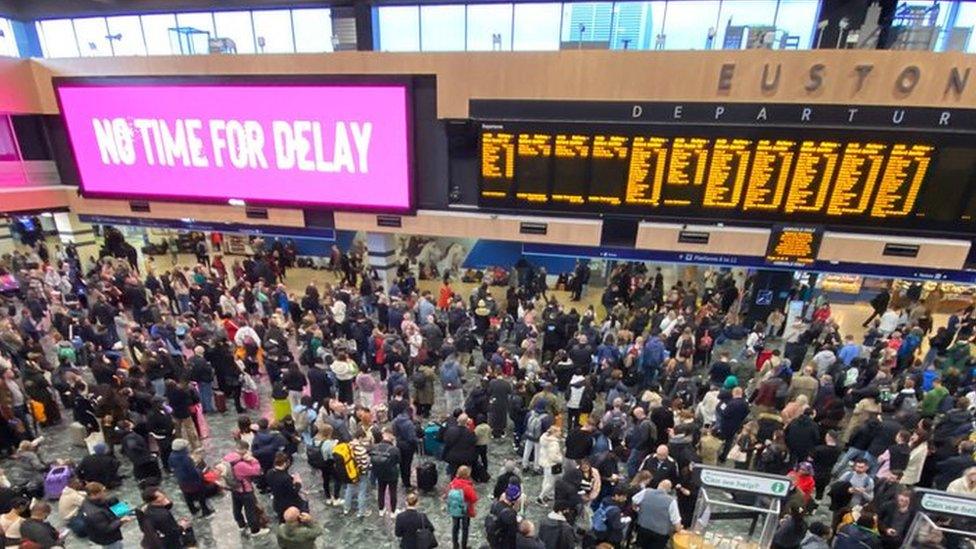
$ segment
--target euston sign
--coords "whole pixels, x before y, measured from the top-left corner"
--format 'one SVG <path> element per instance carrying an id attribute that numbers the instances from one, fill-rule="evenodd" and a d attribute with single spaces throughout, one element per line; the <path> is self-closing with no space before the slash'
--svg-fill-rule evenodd
<path id="1" fill-rule="evenodd" d="M 243 82 L 176 83 L 57 80 L 58 97 L 85 194 L 96 196 L 212 201 L 235 199 L 258 203 L 327 206 L 352 209 L 403 211 L 411 209 L 409 91 L 405 85 L 338 85 L 313 83 Z"/>

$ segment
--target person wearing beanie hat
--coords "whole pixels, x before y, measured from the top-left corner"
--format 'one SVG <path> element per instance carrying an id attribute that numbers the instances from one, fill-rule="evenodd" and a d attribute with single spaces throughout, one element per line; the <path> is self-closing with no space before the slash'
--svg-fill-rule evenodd
<path id="1" fill-rule="evenodd" d="M 110 488 L 115 488 L 121 485 L 122 480 L 118 472 L 120 467 L 120 462 L 115 456 L 109 455 L 107 446 L 103 443 L 98 443 L 93 448 L 93 453 L 84 457 L 79 464 L 75 472 L 80 479 L 86 482 L 98 482 Z"/>
<path id="2" fill-rule="evenodd" d="M 504 494 L 505 498 L 508 502 L 513 504 L 518 501 L 522 494 L 521 486 L 519 484 L 511 483 L 506 488 Z"/>
<path id="3" fill-rule="evenodd" d="M 725 379 L 723 385 L 725 389 L 730 390 L 738 386 L 738 378 L 734 375 L 728 375 Z"/>
<path id="4" fill-rule="evenodd" d="M 207 487 L 202 474 L 190 453 L 190 442 L 183 438 L 175 438 L 172 443 L 172 451 L 169 457 L 169 465 L 184 497 L 188 508 L 193 515 L 202 510 L 202 517 L 207 518 L 215 512 L 207 503 Z"/>

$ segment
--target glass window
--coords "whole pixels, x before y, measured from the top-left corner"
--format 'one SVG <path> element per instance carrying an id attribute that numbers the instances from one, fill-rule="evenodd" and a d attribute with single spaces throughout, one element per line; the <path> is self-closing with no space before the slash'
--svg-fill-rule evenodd
<path id="1" fill-rule="evenodd" d="M 233 42 L 233 52 L 225 48 L 226 53 L 255 53 L 255 42 L 250 11 L 238 11 L 236 12 L 215 12 L 214 17 L 216 26 L 214 38 L 228 39 Z"/>
<path id="2" fill-rule="evenodd" d="M 74 26 L 77 38 L 81 56 L 86 57 L 92 57 L 111 56 L 112 52 L 108 38 L 108 32 L 105 19 L 101 17 L 74 19 Z"/>
<path id="3" fill-rule="evenodd" d="M 55 19 L 42 21 L 38 23 L 38 27 L 44 56 L 53 58 L 62 57 L 79 57 L 79 53 L 74 30 L 70 19 Z"/>
<path id="4" fill-rule="evenodd" d="M 944 41 L 947 35 L 946 24 L 952 7 L 953 1 L 941 1 L 910 0 L 906 1 L 899 1 L 896 9 L 894 26 L 911 25 L 913 20 L 921 21 L 924 26 L 937 26 L 939 31 L 932 41 L 932 50 L 939 51 L 944 51 Z M 913 45 L 909 49 L 923 48 L 924 37 L 912 37 Z M 899 19 L 899 14 L 905 14 L 905 19 Z M 969 2 L 958 2 L 963 5 Z"/>
<path id="5" fill-rule="evenodd" d="M 177 25 L 176 19 L 174 14 L 162 14 L 158 15 L 143 15 L 141 18 L 147 52 L 150 55 L 171 55 L 180 53 L 178 45 L 176 49 L 171 48 L 170 33 L 170 29 L 175 29 Z"/>
<path id="6" fill-rule="evenodd" d="M 512 49 L 512 29 L 513 9 L 512 4 L 488 4 L 483 5 L 469 5 L 467 9 L 467 33 L 466 40 L 467 50 L 474 51 L 507 51 Z"/>
<path id="7" fill-rule="evenodd" d="M 178 27 L 192 29 L 209 33 L 212 38 L 215 34 L 213 14 L 209 12 L 198 12 L 194 13 L 180 13 L 176 14 Z"/>
<path id="8" fill-rule="evenodd" d="M 563 4 L 562 29 L 561 36 L 563 42 L 577 43 L 586 42 L 597 42 L 609 44 L 613 9 L 613 2 L 578 2 Z"/>
<path id="9" fill-rule="evenodd" d="M 115 56 L 142 56 L 146 55 L 146 49 L 141 26 L 140 21 L 138 16 L 119 16 L 106 18 L 109 38 Z"/>
<path id="10" fill-rule="evenodd" d="M 10 21 L 4 18 L 0 18 L 0 56 L 18 57 L 19 53 L 12 27 Z"/>
<path id="11" fill-rule="evenodd" d="M 558 50 L 560 46 L 560 25 L 562 9 L 559 3 L 542 3 L 538 4 L 518 4 L 514 6 L 513 45 L 513 50 Z"/>
<path id="12" fill-rule="evenodd" d="M 421 6 L 420 13 L 421 47 L 422 51 L 465 51 L 465 5 L 445 5 L 443 6 Z"/>
<path id="13" fill-rule="evenodd" d="M 778 37 L 775 32 L 774 23 L 777 6 L 777 0 L 735 0 L 737 1 L 722 1 L 713 49 L 740 49 L 750 47 L 758 47 L 762 44 L 770 44 L 776 48 Z M 729 40 L 725 42 L 728 26 L 739 27 L 749 27 L 742 33 L 733 33 L 728 36 Z"/>
<path id="14" fill-rule="evenodd" d="M 715 46 L 709 42 L 709 29 L 714 29 L 717 24 L 719 8 L 719 0 L 705 0 L 703 1 L 667 1 L 663 31 L 664 49 L 675 50 L 700 50 Z"/>
<path id="15" fill-rule="evenodd" d="M 296 50 L 292 34 L 291 15 L 289 10 L 267 10 L 253 12 L 255 34 L 259 53 L 292 53 Z"/>
<path id="16" fill-rule="evenodd" d="M 331 10 L 327 9 L 297 9 L 292 11 L 292 16 L 294 27 L 296 51 L 300 53 L 334 52 Z"/>
<path id="17" fill-rule="evenodd" d="M 380 51 L 420 51 L 420 23 L 418 6 L 391 6 L 378 8 L 379 41 Z"/>
<path id="18" fill-rule="evenodd" d="M 777 11 L 776 24 L 778 31 L 782 31 L 785 36 L 785 46 L 795 41 L 798 49 L 811 49 L 816 32 L 820 4 L 819 0 L 781 0 Z"/>
<path id="19" fill-rule="evenodd" d="M 610 38 L 610 48 L 615 49 L 634 49 L 645 50 L 654 48 L 655 37 L 660 31 L 662 25 L 666 2 L 662 1 L 624 2 L 618 2 L 614 4 L 614 15 Z"/>
<path id="20" fill-rule="evenodd" d="M 967 44 L 964 51 L 971 53 L 976 53 L 976 39 L 973 35 L 976 30 L 976 3 L 961 2 L 958 9 L 955 24 L 955 28 L 968 28 L 970 31 Z"/>

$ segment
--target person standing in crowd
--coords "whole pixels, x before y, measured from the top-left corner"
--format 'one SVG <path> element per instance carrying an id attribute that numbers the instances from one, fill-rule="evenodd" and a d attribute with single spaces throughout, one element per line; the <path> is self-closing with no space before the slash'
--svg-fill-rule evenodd
<path id="1" fill-rule="evenodd" d="M 322 527 L 316 523 L 308 512 L 303 512 L 300 508 L 292 506 L 286 509 L 283 514 L 283 519 L 277 530 L 277 538 L 278 546 L 282 549 L 314 549 L 316 545 L 316 540 L 325 533 Z"/>
<path id="2" fill-rule="evenodd" d="M 422 549 L 429 548 L 434 546 L 432 542 L 436 542 L 434 535 L 435 527 L 426 515 L 417 509 L 419 502 L 419 497 L 411 491 L 406 498 L 406 509 L 396 517 L 394 527 L 395 536 L 400 539 L 399 549 Z"/>
<path id="3" fill-rule="evenodd" d="M 454 478 L 447 487 L 447 510 L 452 520 L 452 543 L 454 549 L 467 549 L 468 545 L 469 531 L 471 519 L 476 516 L 476 504 L 479 498 L 471 479 L 471 468 L 467 466 L 460 466 L 456 472 Z"/>
<path id="4" fill-rule="evenodd" d="M 118 503 L 117 499 L 108 495 L 104 486 L 94 482 L 86 485 L 87 497 L 80 510 L 85 522 L 85 530 L 89 541 L 106 549 L 123 549 L 124 545 L 121 529 L 123 525 L 133 520 L 131 516 L 118 517 L 112 510 L 112 506 Z"/>

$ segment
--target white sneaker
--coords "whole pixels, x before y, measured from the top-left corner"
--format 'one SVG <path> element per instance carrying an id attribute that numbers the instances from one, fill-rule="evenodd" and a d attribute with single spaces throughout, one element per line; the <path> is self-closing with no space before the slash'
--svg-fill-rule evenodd
<path id="1" fill-rule="evenodd" d="M 256 532 L 252 535 L 255 537 L 266 535 L 271 531 L 267 528 L 263 528 L 257 532 Z"/>
<path id="2" fill-rule="evenodd" d="M 357 517 L 360 518 L 367 518 L 371 516 L 372 515 L 372 511 L 370 510 L 366 510 L 366 511 L 358 513 L 357 512 Z"/>

